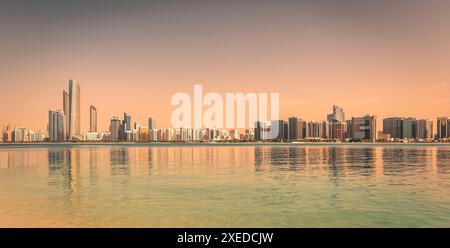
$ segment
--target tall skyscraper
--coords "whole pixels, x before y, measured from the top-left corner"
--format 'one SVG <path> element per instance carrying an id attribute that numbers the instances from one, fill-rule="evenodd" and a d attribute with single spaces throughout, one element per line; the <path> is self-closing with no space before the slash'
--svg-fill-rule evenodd
<path id="1" fill-rule="evenodd" d="M 156 118 L 152 117 L 151 116 L 148 120 L 148 126 L 149 130 L 156 129 L 157 129 L 156 122 Z"/>
<path id="2" fill-rule="evenodd" d="M 96 106 L 91 105 L 90 108 L 90 132 L 97 132 L 97 111 L 95 107 Z"/>
<path id="3" fill-rule="evenodd" d="M 446 139 L 450 138 L 450 117 L 438 117 L 437 120 L 437 138 L 443 140 L 441 139 Z"/>
<path id="4" fill-rule="evenodd" d="M 423 119 L 421 120 L 417 120 L 416 123 L 416 136 L 418 139 L 431 140 L 433 139 L 433 121 L 431 120 L 427 120 Z"/>
<path id="5" fill-rule="evenodd" d="M 131 116 L 125 112 L 124 113 L 124 117 L 123 122 L 125 130 L 126 131 L 132 130 L 131 129 Z"/>
<path id="6" fill-rule="evenodd" d="M 63 110 L 50 110 L 49 112 L 48 127 L 49 141 L 54 142 L 58 142 L 65 141 L 66 139 L 66 134 L 64 129 L 65 121 L 65 116 Z"/>
<path id="7" fill-rule="evenodd" d="M 297 119 L 297 123 L 296 140 L 300 140 L 305 139 L 306 135 L 306 129 L 307 125 L 306 121 L 305 121 L 301 119 Z"/>
<path id="8" fill-rule="evenodd" d="M 345 114 L 343 110 L 343 109 L 336 105 L 333 105 L 333 113 L 328 115 L 327 116 L 327 121 L 331 123 L 331 122 L 335 122 L 344 123 L 345 121 Z"/>
<path id="9" fill-rule="evenodd" d="M 376 139 L 376 117 L 374 116 L 367 115 L 363 117 L 353 118 L 352 119 L 352 139 L 358 141 L 369 141 L 374 142 Z"/>
<path id="10" fill-rule="evenodd" d="M 70 124 L 69 120 L 70 110 L 70 103 L 69 94 L 64 89 L 63 94 L 63 109 L 65 117 L 64 129 L 66 134 L 65 140 L 69 140 L 70 138 L 69 128 Z"/>
<path id="11" fill-rule="evenodd" d="M 69 134 L 71 139 L 76 138 L 74 137 L 79 137 L 80 133 L 80 87 L 78 83 L 74 80 L 69 80 Z"/>
<path id="12" fill-rule="evenodd" d="M 288 120 L 288 140 L 297 140 L 299 135 L 298 134 L 298 118 L 296 117 L 289 117 Z"/>
<path id="13" fill-rule="evenodd" d="M 403 137 L 403 122 L 404 118 L 398 117 L 390 117 L 392 118 L 387 118 L 383 119 L 383 133 L 388 134 L 390 134 L 391 138 L 398 139 L 402 139 Z"/>
<path id="14" fill-rule="evenodd" d="M 121 128 L 121 124 L 120 120 L 116 117 L 114 117 L 111 119 L 110 126 L 110 140 L 113 141 L 119 141 L 120 139 L 119 133 Z"/>

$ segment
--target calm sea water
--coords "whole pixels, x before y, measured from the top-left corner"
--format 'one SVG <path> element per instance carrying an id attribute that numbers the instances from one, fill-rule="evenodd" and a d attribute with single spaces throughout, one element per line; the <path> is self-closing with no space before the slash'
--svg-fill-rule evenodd
<path id="1" fill-rule="evenodd" d="M 450 146 L 414 145 L 376 146 L 350 145 L 232 146 L 54 146 L 0 147 L 0 226 L 5 227 L 346 227 L 450 227 Z"/>

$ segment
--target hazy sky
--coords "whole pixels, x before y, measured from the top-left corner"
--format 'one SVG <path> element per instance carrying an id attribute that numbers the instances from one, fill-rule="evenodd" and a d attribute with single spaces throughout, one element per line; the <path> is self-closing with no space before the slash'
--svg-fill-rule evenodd
<path id="1" fill-rule="evenodd" d="M 87 131 L 89 124 L 89 105 L 96 105 L 98 112 L 99 128 L 106 131 L 111 117 L 126 111 L 132 115 L 132 121 L 139 121 L 146 125 L 148 116 L 156 116 L 159 127 L 169 127 L 171 112 L 176 108 L 169 104 L 173 93 L 183 91 L 191 93 L 193 84 L 203 84 L 204 91 L 229 92 L 280 92 L 281 116 L 296 115 L 308 120 L 324 120 L 334 104 L 343 107 L 348 118 L 368 113 L 377 115 L 379 119 L 388 116 L 414 116 L 420 118 L 432 118 L 450 115 L 450 1 L 379 1 L 346 0 L 310 1 L 110 1 L 2 1 L 0 8 L 0 125 L 9 123 L 36 129 L 46 129 L 49 109 L 62 108 L 62 91 L 67 88 L 69 79 L 76 79 L 81 87 L 82 131 Z"/>

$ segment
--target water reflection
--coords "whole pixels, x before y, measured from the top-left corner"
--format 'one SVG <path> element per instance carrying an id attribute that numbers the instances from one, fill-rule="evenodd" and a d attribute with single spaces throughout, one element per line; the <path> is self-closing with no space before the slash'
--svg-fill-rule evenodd
<path id="1" fill-rule="evenodd" d="M 120 147 L 122 148 L 111 148 L 110 155 L 111 173 L 113 176 L 117 176 L 122 175 L 126 176 L 130 174 L 129 159 L 129 149 L 124 147 Z"/>
<path id="2" fill-rule="evenodd" d="M 72 166 L 71 159 L 72 157 L 70 149 L 52 149 L 48 151 L 48 185 L 53 186 L 60 188 L 67 194 L 71 194 L 73 191 L 73 183 Z"/>

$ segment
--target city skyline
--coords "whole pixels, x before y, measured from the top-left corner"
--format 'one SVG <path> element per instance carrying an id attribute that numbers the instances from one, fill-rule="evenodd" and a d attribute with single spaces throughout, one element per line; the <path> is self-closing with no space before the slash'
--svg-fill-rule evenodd
<path id="1" fill-rule="evenodd" d="M 4 93 L 0 99 L 0 124 L 12 123 L 34 129 L 45 129 L 48 107 L 60 107 L 60 89 L 65 87 L 67 78 L 74 78 L 84 85 L 81 106 L 81 130 L 88 130 L 89 106 L 94 105 L 98 110 L 98 130 L 107 130 L 110 117 L 127 111 L 143 124 L 149 116 L 158 116 L 160 126 L 168 126 L 170 122 L 170 96 L 179 91 L 189 91 L 194 84 L 203 84 L 206 91 L 227 92 L 242 92 L 275 91 L 280 93 L 281 118 L 286 119 L 292 114 L 310 120 L 323 120 L 323 113 L 328 113 L 330 106 L 337 104 L 345 108 L 347 115 L 361 116 L 369 112 L 379 117 L 378 127 L 382 117 L 402 115 L 435 120 L 436 116 L 448 116 L 450 81 L 450 33 L 448 26 L 450 18 L 447 14 L 449 3 L 441 1 L 392 1 L 374 4 L 367 1 L 345 1 L 338 4 L 333 1 L 305 1 L 278 3 L 248 1 L 244 3 L 181 3 L 174 5 L 160 3 L 138 3 L 126 6 L 116 1 L 108 1 L 108 6 L 95 2 L 85 5 L 77 3 L 58 6 L 42 1 L 38 4 L 7 3 L 0 9 L 2 38 L 0 69 L 0 88 Z"/>
<path id="2" fill-rule="evenodd" d="M 97 129 L 97 108 L 91 104 L 89 108 L 89 131 L 83 132 L 79 131 L 80 123 L 80 107 L 81 93 L 80 86 L 75 80 L 69 79 L 69 93 L 63 89 L 62 109 L 49 109 L 48 116 L 47 132 L 35 131 L 21 127 L 7 125 L 2 127 L 2 141 L 48 141 L 52 142 L 71 141 L 199 141 L 231 140 L 252 141 L 264 140 L 283 141 L 310 140 L 351 141 L 383 141 L 406 140 L 430 141 L 435 139 L 444 141 L 450 138 L 450 117 L 436 117 L 436 132 L 434 128 L 434 121 L 430 119 L 420 119 L 413 117 L 392 117 L 382 118 L 382 127 L 377 126 L 377 116 L 367 114 L 361 117 L 353 117 L 346 119 L 344 108 L 333 104 L 331 113 L 326 115 L 326 121 L 316 121 L 306 120 L 300 117 L 292 115 L 286 118 L 263 120 L 257 119 L 255 123 L 247 123 L 247 126 L 242 133 L 242 128 L 224 128 L 212 126 L 174 128 L 170 127 L 157 128 L 157 118 L 148 116 L 148 126 L 144 126 L 135 120 L 133 125 L 132 116 L 124 111 L 122 120 L 115 115 L 110 119 L 108 131 Z"/>
<path id="3" fill-rule="evenodd" d="M 89 105 L 86 118 L 81 118 L 83 111 L 79 107 L 81 103 L 81 95 L 80 86 L 77 81 L 69 78 L 69 93 L 65 90 L 63 90 L 63 99 L 61 107 L 50 108 L 50 111 L 57 112 L 61 110 L 65 115 L 65 127 L 69 127 L 64 130 L 67 135 L 67 140 L 69 140 L 71 136 L 75 135 L 79 138 L 82 133 L 91 132 L 94 128 L 96 132 L 103 132 L 109 130 L 111 117 L 117 117 L 118 112 L 109 117 L 107 123 L 101 123 L 100 126 L 106 126 L 106 128 L 100 129 L 97 114 L 97 108 L 93 105 Z M 298 115 L 288 114 L 284 114 L 279 119 L 288 121 L 292 117 L 310 121 L 326 121 L 331 123 L 335 120 L 343 123 L 351 118 L 345 120 L 345 115 L 344 108 L 339 105 L 333 104 L 332 107 L 332 112 L 328 114 L 323 114 L 325 118 L 314 120 L 308 119 Z M 447 118 L 450 114 L 441 116 L 437 116 L 430 118 L 423 118 L 404 115 L 382 116 L 378 116 L 374 114 L 376 118 L 377 131 L 383 131 L 384 129 L 386 119 L 411 119 L 436 121 L 440 118 Z M 126 111 L 122 111 L 126 125 L 126 130 L 131 130 L 131 126 L 136 122 L 139 123 L 148 123 L 148 128 L 153 122 L 156 126 L 156 119 L 161 119 L 153 117 L 144 117 L 144 122 L 139 119 L 132 122 L 131 119 L 130 112 Z M 37 128 L 31 128 L 25 125 L 20 125 L 10 122 L 4 123 L 0 123 L 0 125 L 10 125 L 20 127 L 26 127 L 35 130 L 44 130 L 48 129 L 49 120 L 45 127 Z M 77 131 L 72 131 L 77 134 L 71 134 L 71 126 L 78 126 Z M 370 115 L 373 113 L 369 111 L 358 116 Z M 437 132 L 437 127 L 432 126 L 433 134 Z M 81 126 L 87 126 L 87 129 L 80 129 Z M 163 126 L 163 128 L 173 128 L 169 125 L 167 126 Z M 245 128 L 253 128 L 253 125 L 249 125 Z M 227 129 L 231 130 L 234 128 L 221 128 L 225 130 Z M 393 134 L 395 138 L 401 136 Z M 72 104 L 74 107 L 74 111 L 72 111 Z M 141 113 L 138 116 L 146 115 Z M 80 119 L 86 120 L 83 123 Z M 70 121 L 72 115 L 73 122 Z M 163 124 L 168 122 L 163 120 Z M 87 125 L 83 124 L 85 122 L 89 123 Z M 171 106 L 173 111 L 175 107 Z M 73 98 L 71 92 L 73 91 Z M 74 114 L 71 112 L 77 112 Z"/>

